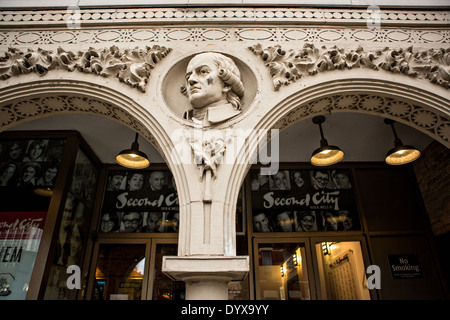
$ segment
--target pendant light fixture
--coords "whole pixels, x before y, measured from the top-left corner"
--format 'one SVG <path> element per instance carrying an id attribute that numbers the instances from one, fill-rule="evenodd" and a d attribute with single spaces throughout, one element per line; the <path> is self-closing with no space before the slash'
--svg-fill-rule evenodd
<path id="1" fill-rule="evenodd" d="M 340 161 L 344 158 L 344 153 L 338 146 L 328 145 L 327 141 L 324 137 L 322 128 L 322 124 L 325 120 L 325 116 L 317 116 L 313 118 L 313 123 L 318 125 L 320 130 L 321 137 L 320 144 L 320 148 L 316 149 L 312 154 L 310 161 L 312 165 L 319 166 L 326 166 L 334 164 Z"/>
<path id="2" fill-rule="evenodd" d="M 116 162 L 120 165 L 128 168 L 135 169 L 143 169 L 149 166 L 150 163 L 146 154 L 140 151 L 139 150 L 139 145 L 137 141 L 138 139 L 138 133 L 136 133 L 135 140 L 132 144 L 131 149 L 127 149 L 120 152 L 116 157 Z"/>
<path id="3" fill-rule="evenodd" d="M 384 119 L 385 124 L 390 125 L 392 129 L 395 138 L 394 143 L 395 147 L 393 149 L 389 150 L 386 157 L 385 162 L 390 165 L 401 165 L 406 164 L 412 162 L 416 160 L 420 157 L 421 153 L 419 150 L 412 146 L 408 145 L 403 145 L 402 141 L 398 137 L 394 125 L 395 121 L 390 119 Z"/>

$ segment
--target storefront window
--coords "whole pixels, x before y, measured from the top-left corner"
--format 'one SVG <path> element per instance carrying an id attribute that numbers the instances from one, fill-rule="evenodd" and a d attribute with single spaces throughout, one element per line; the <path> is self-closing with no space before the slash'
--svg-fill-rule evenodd
<path id="1" fill-rule="evenodd" d="M 361 246 L 359 242 L 355 241 L 347 241 L 345 242 L 322 242 L 316 244 L 316 249 L 319 271 L 321 298 L 325 300 L 370 300 L 370 294 L 365 282 L 365 269 L 362 256 Z"/>
<path id="2" fill-rule="evenodd" d="M 183 282 L 173 281 L 165 275 L 162 271 L 162 261 L 164 256 L 177 256 L 177 244 L 157 244 L 156 249 L 155 266 L 154 275 L 152 300 L 185 300 L 185 283 Z"/>
<path id="3" fill-rule="evenodd" d="M 92 297 L 95 300 L 141 300 L 145 265 L 145 244 L 101 244 L 99 248 L 98 259 L 96 269 Z"/>
<path id="4" fill-rule="evenodd" d="M 0 275 L 0 300 L 21 300 L 25 299 L 41 239 L 51 197 L 62 156 L 66 139 L 49 139 L 45 138 L 39 139 L 32 139 L 11 139 L 0 140 Z"/>
<path id="5" fill-rule="evenodd" d="M 111 170 L 108 174 L 104 203 L 99 225 L 99 231 L 103 233 L 119 232 L 124 233 L 173 233 L 178 232 L 179 223 L 179 212 L 178 199 L 176 187 L 173 177 L 169 170 L 139 171 L 123 171 Z"/>
<path id="6" fill-rule="evenodd" d="M 31 275 L 42 235 L 45 220 L 47 212 L 0 212 L 0 300 L 25 300 Z"/>
<path id="7" fill-rule="evenodd" d="M 350 174 L 350 170 L 329 170 L 325 169 L 305 170 L 299 170 L 295 169 L 285 170 L 280 169 L 277 173 L 270 175 L 261 175 L 258 169 L 250 171 L 252 208 L 253 216 L 253 232 L 303 232 L 360 230 L 359 218 L 357 213 Z"/>
<path id="8" fill-rule="evenodd" d="M 68 266 L 76 266 L 81 269 L 83 265 L 84 252 L 86 248 L 95 195 L 98 176 L 98 170 L 80 148 L 75 161 L 75 167 L 71 182 L 71 186 L 65 201 L 60 224 L 57 233 L 55 249 L 53 253 L 53 260 L 49 270 L 49 276 L 46 289 L 45 290 L 44 299 L 49 299 L 68 300 L 77 298 L 78 290 L 69 290 L 66 285 L 67 279 L 70 275 L 66 271 Z"/>
<path id="9" fill-rule="evenodd" d="M 311 300 L 310 294 L 308 270 L 306 259 L 305 244 L 288 243 L 290 244 L 276 243 L 278 244 L 258 244 L 258 257 L 259 291 L 260 299 L 265 300 Z"/>

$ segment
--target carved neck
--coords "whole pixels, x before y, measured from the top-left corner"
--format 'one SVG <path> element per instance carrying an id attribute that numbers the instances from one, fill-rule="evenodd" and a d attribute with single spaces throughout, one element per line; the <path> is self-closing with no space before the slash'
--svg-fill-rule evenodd
<path id="1" fill-rule="evenodd" d="M 203 107 L 205 108 L 193 109 L 193 118 L 200 120 L 203 120 L 205 116 L 207 111 L 207 107 Z"/>

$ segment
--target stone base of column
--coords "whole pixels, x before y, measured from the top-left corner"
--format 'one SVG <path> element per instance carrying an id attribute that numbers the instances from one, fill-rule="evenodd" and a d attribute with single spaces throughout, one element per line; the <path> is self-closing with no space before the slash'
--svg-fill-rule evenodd
<path id="1" fill-rule="evenodd" d="M 162 272 L 175 281 L 184 281 L 186 284 L 186 300 L 228 300 L 228 282 L 233 281 L 243 281 L 249 272 L 249 256 L 241 256 L 231 257 L 225 256 L 165 256 L 163 259 Z"/>

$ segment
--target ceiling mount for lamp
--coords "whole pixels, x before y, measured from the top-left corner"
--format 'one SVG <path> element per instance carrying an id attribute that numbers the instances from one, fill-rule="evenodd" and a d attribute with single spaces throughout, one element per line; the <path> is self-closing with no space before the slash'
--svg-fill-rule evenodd
<path id="1" fill-rule="evenodd" d="M 132 144 L 131 149 L 127 149 L 120 152 L 116 157 L 116 162 L 120 165 L 128 168 L 135 169 L 143 169 L 149 166 L 150 163 L 146 154 L 140 151 L 139 150 L 139 145 L 137 141 L 138 139 L 138 133 L 136 133 L 135 140 Z"/>
<path id="2" fill-rule="evenodd" d="M 388 151 L 386 157 L 385 162 L 390 165 L 401 165 L 406 164 L 412 162 L 416 160 L 420 157 L 421 153 L 418 149 L 412 146 L 408 145 L 403 145 L 402 141 L 398 137 L 394 125 L 396 121 L 389 119 L 384 119 L 385 124 L 390 125 L 392 129 L 395 138 L 394 143 L 395 147 Z"/>
<path id="3" fill-rule="evenodd" d="M 344 157 L 344 153 L 338 146 L 328 145 L 327 141 L 324 137 L 322 128 L 322 124 L 325 120 L 325 116 L 317 116 L 313 118 L 313 123 L 318 125 L 320 130 L 321 138 L 320 143 L 320 147 L 313 152 L 310 161 L 312 165 L 319 166 L 326 166 L 334 164 L 341 161 Z"/>

